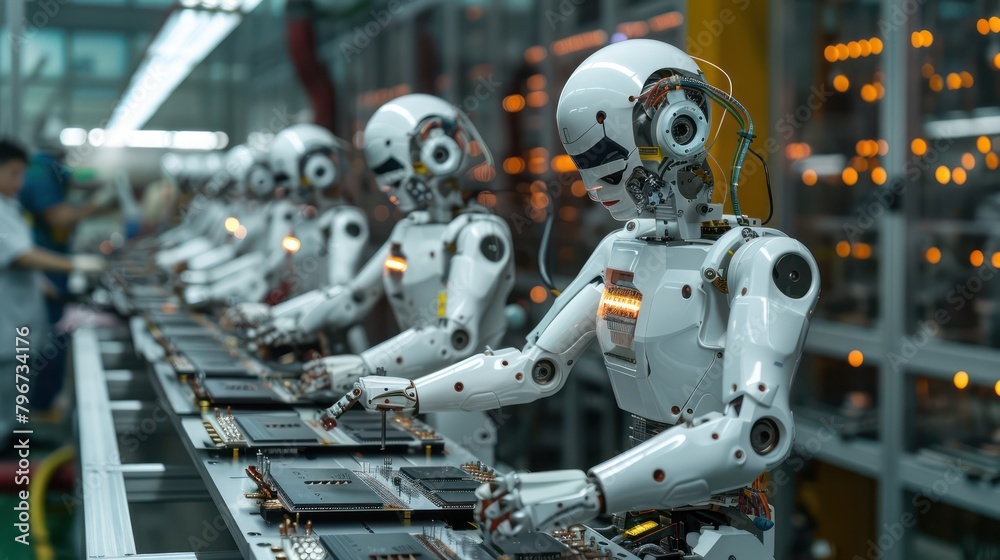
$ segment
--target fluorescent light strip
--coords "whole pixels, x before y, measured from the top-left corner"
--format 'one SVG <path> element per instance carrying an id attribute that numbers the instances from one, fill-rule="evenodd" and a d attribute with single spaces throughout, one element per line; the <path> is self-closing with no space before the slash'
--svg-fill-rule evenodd
<path id="1" fill-rule="evenodd" d="M 925 123 L 925 132 L 929 138 L 957 138 L 984 135 L 995 135 L 1000 134 L 1000 115 L 992 115 L 967 118 L 960 118 L 932 121 Z"/>
<path id="2" fill-rule="evenodd" d="M 110 132 L 134 131 L 143 127 L 179 85 L 241 22 L 242 14 L 250 12 L 260 4 L 261 0 L 229 0 L 222 2 L 225 7 L 238 7 L 237 11 L 210 11 L 190 7 L 173 12 L 152 42 L 144 59 L 130 81 L 129 85 L 112 114 L 107 127 Z"/>
<path id="3" fill-rule="evenodd" d="M 168 131 L 148 130 L 118 131 L 95 129 L 88 131 L 78 128 L 66 128 L 60 134 L 60 140 L 66 147 L 78 147 L 88 143 L 95 147 L 122 148 L 147 148 L 209 151 L 222 149 L 228 146 L 229 138 L 226 133 L 219 131 Z"/>

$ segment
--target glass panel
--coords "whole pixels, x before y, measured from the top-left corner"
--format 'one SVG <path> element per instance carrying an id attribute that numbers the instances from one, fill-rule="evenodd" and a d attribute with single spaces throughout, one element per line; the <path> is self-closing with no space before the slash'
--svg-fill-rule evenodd
<path id="1" fill-rule="evenodd" d="M 939 466 L 945 462 L 971 468 L 988 479 L 1000 478 L 1000 401 L 997 397 L 1000 390 L 1000 381 L 996 387 L 970 384 L 968 375 L 964 372 L 956 372 L 951 379 L 913 377 L 912 388 L 916 404 L 913 421 L 908 423 L 911 430 L 909 451 L 917 453 L 917 460 L 929 465 Z"/>
<path id="2" fill-rule="evenodd" d="M 806 0 L 790 0 L 783 18 L 788 23 L 783 30 L 785 48 L 781 48 L 783 83 L 777 92 L 781 107 L 772 118 L 774 137 L 781 143 L 785 164 L 781 172 L 786 203 L 779 205 L 776 212 L 787 217 L 785 227 L 808 246 L 819 263 L 823 274 L 823 295 L 818 305 L 817 316 L 871 327 L 878 315 L 878 268 L 877 223 L 864 212 L 871 206 L 876 188 L 886 182 L 886 173 L 878 160 L 890 149 L 878 135 L 879 113 L 885 91 L 881 69 L 882 34 L 878 27 L 879 5 L 875 2 L 852 1 L 822 4 Z"/>
<path id="3" fill-rule="evenodd" d="M 938 501 L 938 496 L 930 495 L 906 494 L 906 503 L 912 505 L 915 522 L 914 530 L 908 541 L 905 557 L 909 560 L 976 559 L 989 559 L 1000 558 L 1000 521 Z"/>
<path id="4" fill-rule="evenodd" d="M 843 438 L 863 437 L 873 439 L 877 437 L 878 427 L 877 409 L 879 401 L 878 388 L 878 371 L 875 366 L 863 365 L 856 367 L 836 359 L 805 354 L 793 385 L 793 407 L 797 419 L 807 419 L 823 426 L 835 427 Z"/>
<path id="5" fill-rule="evenodd" d="M 66 72 L 66 63 L 64 54 L 65 34 L 62 30 L 46 29 L 24 37 L 22 44 L 21 72 L 23 77 L 37 71 L 39 77 L 60 77 Z M 9 46 L 9 33 L 0 31 L 0 43 L 5 47 L 0 49 L 0 70 L 5 75 L 9 74 L 11 63 L 11 50 Z"/>
<path id="6" fill-rule="evenodd" d="M 113 78 L 120 78 L 124 76 L 126 66 L 128 45 L 124 34 L 116 33 L 92 32 L 75 32 L 71 40 L 71 51 L 73 72 L 78 75 L 88 77 Z"/>
<path id="7" fill-rule="evenodd" d="M 916 220 L 909 255 L 916 263 L 911 295 L 912 322 L 934 320 L 941 325 L 941 338 L 1000 348 L 1000 282 L 994 280 L 1000 263 L 1000 238 L 996 226 L 1000 211 L 1000 185 L 996 171 L 1000 165 L 1000 108 L 996 99 L 997 71 L 1000 66 L 997 43 L 1000 22 L 992 12 L 982 12 L 971 4 L 930 4 L 923 6 L 910 33 L 909 60 L 912 132 L 910 145 L 905 147 L 911 162 L 913 216 Z"/>

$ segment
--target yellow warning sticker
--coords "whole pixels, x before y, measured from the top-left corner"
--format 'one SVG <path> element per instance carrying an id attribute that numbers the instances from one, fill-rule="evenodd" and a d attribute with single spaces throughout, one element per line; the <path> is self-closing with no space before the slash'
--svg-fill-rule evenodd
<path id="1" fill-rule="evenodd" d="M 437 314 L 439 318 L 445 317 L 446 311 L 447 293 L 443 291 L 438 294 L 438 301 Z"/>
<path id="2" fill-rule="evenodd" d="M 416 161 L 413 164 L 413 168 L 416 173 L 421 174 L 426 174 L 427 170 L 426 166 L 422 162 Z"/>
<path id="3" fill-rule="evenodd" d="M 648 160 L 659 161 L 663 159 L 664 155 L 662 149 L 657 146 L 638 146 L 639 155 L 641 160 Z"/>

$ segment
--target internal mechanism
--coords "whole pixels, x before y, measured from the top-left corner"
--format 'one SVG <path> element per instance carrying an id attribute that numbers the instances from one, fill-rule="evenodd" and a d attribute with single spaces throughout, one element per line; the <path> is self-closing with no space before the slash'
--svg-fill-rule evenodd
<path id="1" fill-rule="evenodd" d="M 631 284 L 631 273 L 622 273 L 618 271 L 609 271 L 610 281 L 605 285 L 603 294 L 599 304 L 599 316 L 606 321 L 611 334 L 611 341 L 618 346 L 631 348 L 634 338 L 636 325 L 642 301 L 642 293 Z"/>

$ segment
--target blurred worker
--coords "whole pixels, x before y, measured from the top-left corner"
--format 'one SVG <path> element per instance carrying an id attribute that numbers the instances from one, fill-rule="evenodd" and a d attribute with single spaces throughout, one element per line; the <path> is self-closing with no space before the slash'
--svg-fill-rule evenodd
<path id="1" fill-rule="evenodd" d="M 24 178 L 24 184 L 19 196 L 19 201 L 33 227 L 35 245 L 59 254 L 68 254 L 71 235 L 77 223 L 109 207 L 117 201 L 117 193 L 110 182 L 96 191 L 84 205 L 72 206 L 66 199 L 73 172 L 64 164 L 65 150 L 58 139 L 63 124 L 56 119 L 47 119 L 40 127 L 36 140 L 39 150 L 31 159 Z M 56 345 L 58 353 L 46 362 L 39 372 L 39 379 L 35 382 L 33 404 L 37 410 L 49 410 L 62 388 L 65 375 L 65 350 L 68 345 L 64 334 L 53 329 L 52 333 L 61 339 Z M 63 317 L 68 291 L 68 275 L 61 271 L 50 271 L 46 273 L 49 284 L 46 290 L 46 302 L 50 325 L 55 326 Z"/>
<path id="2" fill-rule="evenodd" d="M 22 215 L 22 209 L 17 199 L 28 164 L 28 156 L 22 148 L 11 142 L 0 140 L 0 334 L 6 341 L 0 347 L 0 442 L 8 441 L 16 424 L 15 409 L 18 387 L 25 384 L 24 380 L 16 379 L 16 374 L 30 372 L 43 353 L 43 344 L 48 342 L 49 321 L 42 291 L 42 279 L 38 271 L 57 271 L 65 273 L 75 270 L 86 272 L 100 272 L 106 264 L 102 258 L 81 254 L 70 259 L 34 245 L 28 225 Z M 27 347 L 27 357 L 19 359 L 18 347 Z M 0 453 L 10 450 L 6 444 Z M 28 332 L 17 330 L 28 326 Z M 29 402 L 27 407 L 33 411 L 33 404 Z"/>

